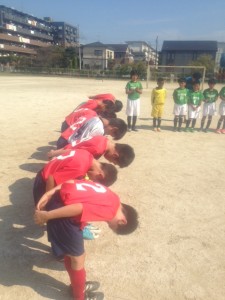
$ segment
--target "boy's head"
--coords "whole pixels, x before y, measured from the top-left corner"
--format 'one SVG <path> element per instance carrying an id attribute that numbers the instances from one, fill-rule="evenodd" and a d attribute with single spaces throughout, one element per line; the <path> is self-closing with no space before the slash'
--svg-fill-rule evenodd
<path id="1" fill-rule="evenodd" d="M 117 179 L 117 174 L 118 172 L 115 166 L 111 164 L 107 163 L 100 163 L 99 161 L 95 160 L 93 160 L 92 167 L 88 170 L 87 174 L 88 174 L 90 180 L 101 183 L 102 184 L 106 186 L 109 186 L 113 184 Z"/>
<path id="2" fill-rule="evenodd" d="M 200 88 L 200 81 L 195 81 L 193 84 L 193 89 L 194 91 L 198 91 Z"/>
<path id="3" fill-rule="evenodd" d="M 126 144 L 123 144 L 115 143 L 113 147 L 103 155 L 109 161 L 117 165 L 121 168 L 126 167 L 131 164 L 135 157 L 134 149 L 130 146 Z"/>
<path id="4" fill-rule="evenodd" d="M 130 74 L 130 77 L 132 81 L 136 81 L 138 78 L 138 72 L 136 70 L 132 70 Z"/>
<path id="5" fill-rule="evenodd" d="M 114 107 L 114 112 L 120 112 L 122 110 L 123 106 L 123 105 L 122 101 L 118 100 L 115 100 Z"/>
<path id="6" fill-rule="evenodd" d="M 139 223 L 138 220 L 138 214 L 137 212 L 132 206 L 122 203 L 120 208 L 118 210 L 116 215 L 114 219 L 108 222 L 109 227 L 116 233 L 119 235 L 125 235 L 129 234 L 133 232 L 137 229 Z"/>
<path id="7" fill-rule="evenodd" d="M 210 88 L 213 88 L 215 86 L 216 82 L 217 81 L 213 78 L 212 78 L 208 80 L 208 84 Z"/>
<path id="8" fill-rule="evenodd" d="M 157 84 L 159 88 L 162 88 L 163 86 L 165 81 L 164 78 L 161 77 L 157 79 Z"/>
<path id="9" fill-rule="evenodd" d="M 105 134 L 111 135 L 114 139 L 114 140 L 118 140 L 122 138 L 125 134 L 127 131 L 127 125 L 124 120 L 123 120 L 119 118 L 111 118 L 113 119 L 109 119 L 108 124 L 104 126 L 105 132 Z"/>

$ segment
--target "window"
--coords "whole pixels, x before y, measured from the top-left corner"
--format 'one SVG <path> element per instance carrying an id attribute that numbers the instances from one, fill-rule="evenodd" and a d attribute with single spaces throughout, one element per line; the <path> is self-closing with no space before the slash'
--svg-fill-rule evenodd
<path id="1" fill-rule="evenodd" d="M 103 52 L 102 50 L 94 50 L 94 55 L 97 56 L 102 56 Z"/>

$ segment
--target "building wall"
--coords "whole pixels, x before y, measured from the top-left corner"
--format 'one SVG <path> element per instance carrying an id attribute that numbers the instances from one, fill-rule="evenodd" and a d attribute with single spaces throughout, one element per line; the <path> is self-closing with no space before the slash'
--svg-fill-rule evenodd
<path id="1" fill-rule="evenodd" d="M 83 49 L 83 67 L 86 68 L 94 68 L 103 69 L 103 70 L 108 68 L 108 60 L 114 59 L 114 51 L 111 50 L 106 48 L 100 47 L 89 47 L 84 46 Z"/>

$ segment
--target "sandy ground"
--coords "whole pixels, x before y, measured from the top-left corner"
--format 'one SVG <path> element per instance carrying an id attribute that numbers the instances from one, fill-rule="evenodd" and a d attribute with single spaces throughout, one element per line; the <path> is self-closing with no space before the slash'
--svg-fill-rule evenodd
<path id="1" fill-rule="evenodd" d="M 172 113 L 173 103 L 171 94 L 176 85 L 166 84 L 168 95 L 162 127 L 163 133 L 152 132 L 152 121 L 150 117 L 150 103 L 149 96 L 155 82 L 148 86 L 143 82 L 144 91 L 141 100 L 141 114 L 138 122 L 139 132 L 127 133 L 121 142 L 128 143 L 135 148 L 136 160 L 127 168 L 119 170 L 119 179 L 111 188 L 120 195 L 122 200 L 135 206 L 140 214 L 140 228 L 128 237 L 118 237 L 109 230 L 105 224 L 100 224 L 102 231 L 100 237 L 93 241 L 85 241 L 87 256 L 86 262 L 87 280 L 99 280 L 106 300 L 220 300 L 225 299 L 225 261 L 224 257 L 225 241 L 224 197 L 225 193 L 225 135 L 212 133 L 180 133 L 171 131 L 173 117 Z M 1 76 L 1 115 L 0 119 L 1 137 L 1 167 L 0 174 L 1 180 L 0 233 L 1 237 L 0 252 L 0 299 L 8 300 L 47 299 L 70 299 L 67 286 L 69 282 L 62 263 L 55 261 L 51 255 L 45 232 L 34 224 L 32 218 L 33 212 L 32 185 L 35 174 L 46 161 L 46 153 L 54 144 L 59 135 L 60 125 L 66 115 L 91 94 L 111 92 L 126 105 L 126 96 L 124 92 L 125 81 L 105 81 L 90 79 Z M 117 115 L 126 120 L 125 109 Z M 218 116 L 213 119 L 212 128 L 215 128 Z"/>

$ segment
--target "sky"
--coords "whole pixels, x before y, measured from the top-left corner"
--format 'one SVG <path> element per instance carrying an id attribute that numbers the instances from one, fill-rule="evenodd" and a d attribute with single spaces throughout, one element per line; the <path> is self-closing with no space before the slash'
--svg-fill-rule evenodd
<path id="1" fill-rule="evenodd" d="M 202 1 L 198 0 L 162 0 L 158 1 L 144 0 L 54 0 L 0 0 L 0 4 L 4 5 L 35 16 L 39 18 L 50 17 L 55 21 L 62 21 L 70 24 L 74 26 L 79 26 L 80 40 L 81 44 L 86 44 L 98 41 L 104 43 L 124 43 L 127 41 L 144 41 L 150 44 L 154 48 L 160 49 L 164 40 L 212 40 L 220 42 L 225 42 L 225 24 L 224 20 L 225 4 L 225 0 L 206 0 Z"/>

